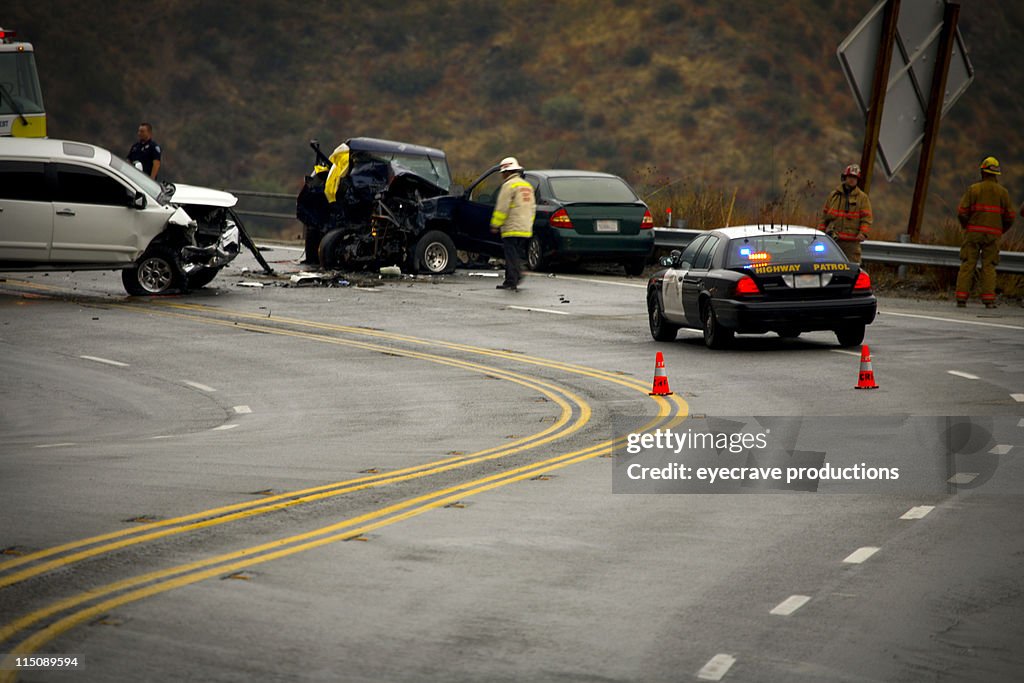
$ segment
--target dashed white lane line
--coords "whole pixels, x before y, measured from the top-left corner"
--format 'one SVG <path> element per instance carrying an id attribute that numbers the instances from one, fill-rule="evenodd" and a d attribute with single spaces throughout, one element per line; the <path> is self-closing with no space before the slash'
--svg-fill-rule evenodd
<path id="1" fill-rule="evenodd" d="M 979 473 L 964 472 L 960 473 L 957 473 L 948 479 L 948 483 L 961 485 L 969 483 L 979 476 Z"/>
<path id="2" fill-rule="evenodd" d="M 560 311 L 549 309 L 511 305 L 506 308 L 517 310 L 533 312 L 541 312 L 560 315 L 570 315 L 570 313 L 566 311 Z"/>
<path id="3" fill-rule="evenodd" d="M 183 380 L 184 384 L 199 390 L 210 393 L 216 392 L 216 389 L 211 387 L 207 385 L 196 382 L 187 380 Z"/>
<path id="4" fill-rule="evenodd" d="M 1018 427 L 1020 427 L 1024 428 L 1024 418 L 1022 418 L 1018 423 Z"/>
<path id="5" fill-rule="evenodd" d="M 893 316 L 931 320 L 952 323 L 993 327 L 1007 329 L 1020 330 L 1024 330 L 1024 327 L 1006 324 L 948 318 L 916 314 L 898 313 L 883 310 L 879 312 L 886 316 Z"/>
<path id="6" fill-rule="evenodd" d="M 792 614 L 797 610 L 810 601 L 811 597 L 803 595 L 792 595 L 770 611 L 772 615 L 788 616 Z"/>
<path id="7" fill-rule="evenodd" d="M 703 680 L 709 680 L 716 681 L 721 680 L 736 661 L 736 658 L 728 654 L 720 653 L 711 658 L 697 673 L 697 678 Z"/>
<path id="8" fill-rule="evenodd" d="M 1011 394 L 1011 398 L 1018 402 L 1024 402 L 1024 393 L 1013 393 L 1015 394 Z"/>
<path id="9" fill-rule="evenodd" d="M 843 560 L 844 563 L 857 564 L 864 562 L 880 550 L 878 547 L 862 547 L 852 553 Z"/>
<path id="10" fill-rule="evenodd" d="M 979 376 L 964 372 L 953 370 L 948 370 L 947 373 L 955 376 L 971 380 L 978 380 Z"/>
<path id="11" fill-rule="evenodd" d="M 75 446 L 76 444 L 72 442 L 63 442 L 65 443 L 44 444 L 36 445 L 35 448 L 40 449 L 58 448 L 62 447 Z"/>
<path id="12" fill-rule="evenodd" d="M 935 506 L 927 505 L 913 507 L 899 518 L 905 520 L 912 520 L 921 519 L 927 515 L 933 510 Z"/>
<path id="13" fill-rule="evenodd" d="M 87 355 L 81 355 L 79 358 L 92 361 L 117 367 L 129 367 L 129 364 L 113 360 Z"/>
<path id="14" fill-rule="evenodd" d="M 236 422 L 231 424 L 225 424 L 211 429 L 211 431 L 223 431 L 233 429 L 239 426 Z"/>
<path id="15" fill-rule="evenodd" d="M 1003 455 L 1007 454 L 1012 451 L 1013 445 L 1001 444 L 996 446 L 989 451 L 990 454 Z"/>
<path id="16" fill-rule="evenodd" d="M 861 356 L 861 352 L 857 352 L 837 349 L 830 349 L 831 352 L 859 357 Z"/>
<path id="17" fill-rule="evenodd" d="M 237 406 L 234 406 L 233 409 L 236 414 L 251 414 L 252 412 L 251 408 L 247 405 L 241 405 Z"/>

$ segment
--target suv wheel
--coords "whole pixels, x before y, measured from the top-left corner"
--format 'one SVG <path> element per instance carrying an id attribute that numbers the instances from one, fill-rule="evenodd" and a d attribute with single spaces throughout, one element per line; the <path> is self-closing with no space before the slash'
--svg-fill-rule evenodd
<path id="1" fill-rule="evenodd" d="M 425 233 L 417 243 L 414 258 L 415 271 L 433 274 L 441 274 L 454 272 L 457 263 L 456 250 L 453 242 L 447 234 L 436 230 Z"/>
<path id="2" fill-rule="evenodd" d="M 172 290 L 182 290 L 185 285 L 185 279 L 178 267 L 172 251 L 165 247 L 152 247 L 143 255 L 135 265 L 122 271 L 122 282 L 127 292 L 134 296 L 159 295 Z"/>

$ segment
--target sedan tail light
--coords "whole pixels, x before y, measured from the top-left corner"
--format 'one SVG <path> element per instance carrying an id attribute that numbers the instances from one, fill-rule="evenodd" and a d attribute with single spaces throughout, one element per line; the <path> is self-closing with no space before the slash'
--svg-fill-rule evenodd
<path id="1" fill-rule="evenodd" d="M 866 291 L 871 289 L 871 282 L 870 278 L 866 272 L 862 270 L 858 275 L 854 287 L 854 291 Z"/>
<path id="2" fill-rule="evenodd" d="M 760 294 L 760 291 L 754 279 L 749 276 L 746 276 L 737 282 L 735 290 L 735 295 L 739 296 Z"/>
<path id="3" fill-rule="evenodd" d="M 558 209 L 549 219 L 549 223 L 551 227 L 565 229 L 573 229 L 574 226 L 565 209 Z"/>
<path id="4" fill-rule="evenodd" d="M 641 230 L 648 229 L 653 229 L 654 225 L 653 217 L 649 210 L 645 210 L 645 213 L 642 219 L 640 227 Z"/>

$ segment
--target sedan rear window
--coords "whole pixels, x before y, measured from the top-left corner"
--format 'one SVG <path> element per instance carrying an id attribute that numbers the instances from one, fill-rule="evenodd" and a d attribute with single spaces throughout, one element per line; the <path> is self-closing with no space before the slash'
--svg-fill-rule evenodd
<path id="1" fill-rule="evenodd" d="M 556 199 L 562 202 L 611 203 L 632 203 L 639 200 L 631 188 L 623 180 L 616 177 L 558 177 L 550 179 L 551 189 Z"/>
<path id="2" fill-rule="evenodd" d="M 726 268 L 742 267 L 775 263 L 836 262 L 845 262 L 846 258 L 833 241 L 823 234 L 796 234 L 776 233 L 735 239 L 730 242 L 726 262 Z"/>

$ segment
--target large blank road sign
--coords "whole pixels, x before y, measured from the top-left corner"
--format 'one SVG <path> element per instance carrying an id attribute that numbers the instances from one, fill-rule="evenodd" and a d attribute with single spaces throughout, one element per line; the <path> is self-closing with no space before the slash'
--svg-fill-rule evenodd
<path id="1" fill-rule="evenodd" d="M 913 154 L 923 139 L 934 68 L 939 59 L 938 50 L 945 5 L 945 0 L 902 0 L 879 137 L 879 158 L 890 182 Z M 837 53 L 842 68 L 863 114 L 867 116 L 877 54 L 882 35 L 884 11 L 887 0 L 880 0 L 839 46 Z M 942 110 L 943 116 L 969 86 L 975 75 L 958 28 L 955 39 Z"/>

